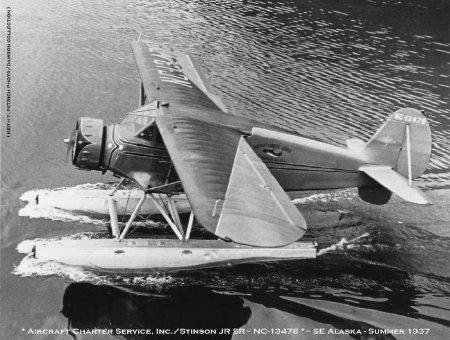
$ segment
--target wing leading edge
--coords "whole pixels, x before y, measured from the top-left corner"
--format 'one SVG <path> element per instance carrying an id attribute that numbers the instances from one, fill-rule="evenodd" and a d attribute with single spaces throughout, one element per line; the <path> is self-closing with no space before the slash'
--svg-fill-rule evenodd
<path id="1" fill-rule="evenodd" d="M 186 117 L 164 115 L 156 118 L 157 125 L 196 217 L 201 225 L 218 236 L 238 243 L 256 246 L 274 247 L 287 245 L 301 238 L 306 229 L 306 223 L 303 217 L 265 165 L 248 144 L 238 131 L 214 124 Z"/>

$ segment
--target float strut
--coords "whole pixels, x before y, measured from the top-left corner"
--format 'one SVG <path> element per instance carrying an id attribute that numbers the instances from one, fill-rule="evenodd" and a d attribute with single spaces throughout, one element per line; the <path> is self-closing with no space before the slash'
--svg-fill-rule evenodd
<path id="1" fill-rule="evenodd" d="M 173 200 L 172 199 L 171 195 L 167 195 L 167 199 L 168 205 L 173 221 L 184 238 L 184 232 L 180 219 L 177 209 Z"/>
<path id="2" fill-rule="evenodd" d="M 130 217 L 130 218 L 127 223 L 119 238 L 119 240 L 122 240 L 126 235 L 132 223 L 136 217 L 138 213 L 146 198 L 147 193 L 146 195 L 145 191 L 142 197 L 135 208 L 135 209 Z"/>
<path id="3" fill-rule="evenodd" d="M 109 195 L 112 196 L 115 194 L 115 193 L 123 183 L 125 180 L 125 178 L 121 178 L 121 179 L 117 185 Z"/>
<path id="4" fill-rule="evenodd" d="M 153 195 L 154 194 L 150 194 L 150 197 L 152 201 L 157 208 L 163 216 L 173 231 L 180 240 L 183 240 L 183 236 L 180 232 L 178 228 L 170 218 L 161 206 L 156 200 Z"/>
<path id="5" fill-rule="evenodd" d="M 194 218 L 194 214 L 192 210 L 191 211 L 188 224 L 186 233 L 185 240 L 188 240 L 190 237 L 190 235 L 193 223 Z"/>
<path id="6" fill-rule="evenodd" d="M 119 182 L 115 187 L 108 197 L 108 205 L 110 217 L 112 234 L 115 238 L 118 238 L 120 234 L 120 228 L 119 230 L 118 220 L 117 207 L 116 202 L 113 196 L 115 193 L 124 182 L 126 178 L 122 178 Z"/>
<path id="7" fill-rule="evenodd" d="M 111 196 L 108 196 L 108 205 L 110 217 L 110 222 L 111 226 L 112 234 L 115 238 L 118 238 L 120 234 L 118 222 L 118 217 L 116 203 L 115 199 Z"/>

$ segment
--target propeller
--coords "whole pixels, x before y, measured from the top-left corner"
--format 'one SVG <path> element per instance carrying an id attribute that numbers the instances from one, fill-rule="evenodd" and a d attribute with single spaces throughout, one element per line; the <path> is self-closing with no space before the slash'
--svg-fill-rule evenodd
<path id="1" fill-rule="evenodd" d="M 75 155 L 75 145 L 77 140 L 78 134 L 78 126 L 76 126 L 74 130 L 72 132 L 69 138 L 65 139 L 64 138 L 64 143 L 67 144 L 67 148 L 66 157 L 65 161 L 67 162 L 70 154 L 72 154 L 72 161 Z"/>

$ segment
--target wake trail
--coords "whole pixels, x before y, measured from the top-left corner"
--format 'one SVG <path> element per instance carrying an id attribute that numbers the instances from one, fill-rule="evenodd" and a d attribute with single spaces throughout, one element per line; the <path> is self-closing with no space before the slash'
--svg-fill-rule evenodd
<path id="1" fill-rule="evenodd" d="M 347 249 L 351 249 L 354 245 L 355 242 L 363 238 L 369 237 L 370 235 L 369 233 L 365 233 L 348 241 L 346 238 L 343 238 L 338 242 L 326 248 L 321 249 L 317 252 L 317 256 L 320 256 L 331 252 L 336 251 Z"/>

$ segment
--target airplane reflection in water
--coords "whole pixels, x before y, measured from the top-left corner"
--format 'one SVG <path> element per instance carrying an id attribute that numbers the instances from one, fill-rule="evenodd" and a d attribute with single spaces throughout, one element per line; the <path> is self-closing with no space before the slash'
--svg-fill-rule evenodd
<path id="1" fill-rule="evenodd" d="M 163 291 L 166 295 L 139 294 L 110 286 L 87 283 L 74 283 L 68 286 L 64 295 L 62 313 L 68 320 L 75 337 L 83 332 L 104 330 L 127 339 L 186 338 L 197 339 L 200 335 L 186 332 L 204 332 L 205 338 L 210 334 L 222 339 L 244 339 L 250 337 L 264 337 L 264 332 L 258 335 L 254 332 L 271 330 L 270 325 L 276 324 L 279 329 L 295 329 L 297 334 L 282 334 L 286 340 L 312 336 L 315 330 L 323 329 L 334 334 L 345 334 L 344 338 L 375 339 L 394 339 L 396 335 L 385 333 L 390 329 L 403 329 L 413 322 L 419 327 L 433 327 L 437 335 L 443 320 L 426 319 L 415 307 L 415 301 L 420 294 L 411 284 L 411 278 L 408 273 L 391 268 L 385 267 L 386 276 L 379 277 L 380 266 L 366 265 L 357 269 L 354 262 L 334 256 L 328 256 L 310 262 L 302 260 L 303 266 L 294 265 L 272 270 L 272 275 L 278 276 L 278 281 L 285 289 L 279 288 L 270 293 L 259 294 L 257 289 L 251 289 L 250 294 L 238 295 L 212 291 L 207 285 L 178 287 Z M 296 279 L 295 288 L 283 283 L 289 277 L 280 274 L 288 270 Z M 322 281 L 325 288 L 308 288 L 311 279 Z M 365 279 L 377 277 L 377 283 L 368 288 L 365 284 Z M 369 293 L 360 298 L 355 292 L 363 288 Z M 178 334 L 155 334 L 164 331 L 175 332 L 178 328 Z M 341 272 L 333 270 L 329 277 L 330 267 L 339 267 Z M 249 268 L 244 265 L 241 269 L 247 273 Z M 249 275 L 248 280 L 254 280 L 255 276 Z"/>
<path id="2" fill-rule="evenodd" d="M 204 332 L 203 334 L 212 334 L 216 337 L 224 339 L 231 339 L 232 329 L 238 329 L 248 321 L 251 315 L 250 307 L 244 307 L 244 300 L 237 296 L 218 294 L 209 289 L 201 287 L 179 288 L 173 289 L 168 296 L 154 296 L 133 294 L 111 286 L 94 285 L 89 283 L 73 283 L 67 287 L 64 295 L 62 314 L 69 319 L 69 326 L 74 334 L 89 334 L 88 330 L 106 330 L 111 334 L 121 335 L 128 339 L 152 339 L 160 337 L 167 338 L 198 338 L 199 334 L 189 334 L 189 332 Z M 169 335 L 165 332 L 174 332 L 178 329 L 181 333 Z"/>

